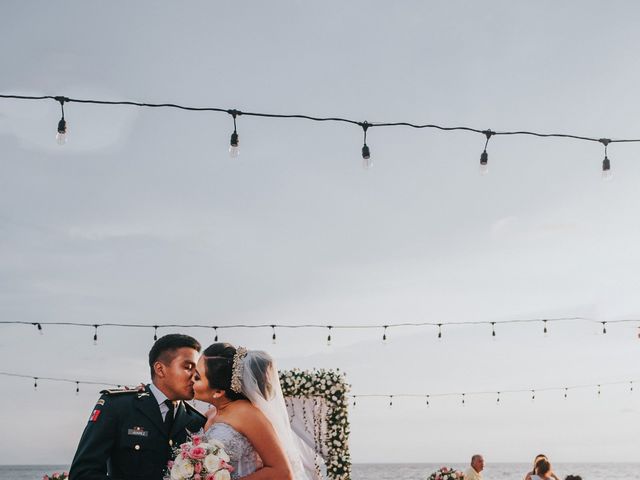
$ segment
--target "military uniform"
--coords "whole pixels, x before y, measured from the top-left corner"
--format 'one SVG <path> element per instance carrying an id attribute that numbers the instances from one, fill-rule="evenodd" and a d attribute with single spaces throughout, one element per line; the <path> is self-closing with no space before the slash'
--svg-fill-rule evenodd
<path id="1" fill-rule="evenodd" d="M 171 432 L 167 432 L 156 398 L 147 385 L 144 391 L 129 390 L 103 391 L 90 417 L 89 422 L 84 431 L 70 469 L 70 477 L 74 480 L 161 480 L 168 461 L 171 455 L 171 447 L 184 442 L 188 431 L 195 432 L 204 426 L 206 418 L 190 405 L 181 400 L 175 411 Z"/>

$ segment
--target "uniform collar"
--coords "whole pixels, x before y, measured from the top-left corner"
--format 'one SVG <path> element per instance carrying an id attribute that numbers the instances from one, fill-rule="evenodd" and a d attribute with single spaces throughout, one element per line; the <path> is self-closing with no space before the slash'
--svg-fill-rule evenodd
<path id="1" fill-rule="evenodd" d="M 155 398 L 158 403 L 158 405 L 162 405 L 165 401 L 166 400 L 168 400 L 167 396 L 157 387 L 155 386 L 153 382 L 152 381 L 149 385 L 149 389 Z M 176 408 L 180 405 L 180 401 L 174 401 L 173 403 Z"/>

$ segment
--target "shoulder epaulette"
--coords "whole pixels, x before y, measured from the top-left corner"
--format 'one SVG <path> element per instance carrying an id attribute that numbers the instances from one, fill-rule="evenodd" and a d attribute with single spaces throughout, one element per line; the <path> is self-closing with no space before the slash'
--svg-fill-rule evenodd
<path id="1" fill-rule="evenodd" d="M 140 393 L 138 390 L 134 389 L 106 389 L 99 392 L 103 395 L 116 395 L 127 394 Z"/>

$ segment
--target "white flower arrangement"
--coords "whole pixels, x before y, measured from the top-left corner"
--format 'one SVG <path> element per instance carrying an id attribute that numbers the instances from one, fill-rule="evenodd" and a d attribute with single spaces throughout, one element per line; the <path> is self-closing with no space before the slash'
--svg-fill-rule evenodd
<path id="1" fill-rule="evenodd" d="M 190 434 L 188 441 L 173 449 L 174 459 L 168 462 L 166 480 L 184 480 L 188 479 L 203 480 L 230 480 L 233 467 L 228 463 L 230 459 L 224 449 L 224 445 L 216 440 L 209 440 L 201 431 L 197 434 Z"/>
<path id="2" fill-rule="evenodd" d="M 328 408 L 327 417 L 327 437 L 323 440 L 328 450 L 328 456 L 326 460 L 327 476 L 333 480 L 349 480 L 351 475 L 351 465 L 348 441 L 350 430 L 348 418 L 348 402 L 347 395 L 349 387 L 343 374 L 338 371 L 324 370 L 303 371 L 295 369 L 280 372 L 280 380 L 285 397 L 300 397 L 304 398 L 321 397 L 325 399 Z"/>
<path id="3" fill-rule="evenodd" d="M 426 480 L 462 480 L 464 477 L 464 473 L 460 471 L 456 471 L 455 469 L 449 467 L 443 466 L 438 470 L 429 475 Z"/>

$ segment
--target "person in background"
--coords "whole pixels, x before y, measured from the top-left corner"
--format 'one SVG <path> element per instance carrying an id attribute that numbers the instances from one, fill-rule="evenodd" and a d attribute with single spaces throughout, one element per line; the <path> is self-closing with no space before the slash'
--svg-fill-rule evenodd
<path id="1" fill-rule="evenodd" d="M 536 473 L 530 476 L 531 480 L 547 480 L 557 478 L 553 472 L 549 461 L 545 459 L 540 459 L 536 464 L 534 471 Z"/>
<path id="2" fill-rule="evenodd" d="M 547 456 L 543 454 L 538 454 L 534 459 L 532 471 L 529 472 L 525 475 L 524 480 L 531 480 L 532 476 L 536 474 L 536 467 L 537 463 L 541 460 L 548 460 Z M 561 480 L 554 474 L 556 473 L 551 472 L 551 478 L 554 480 Z"/>
<path id="3" fill-rule="evenodd" d="M 569 475 L 564 479 L 567 480 L 582 480 L 582 477 L 578 475 Z"/>
<path id="4" fill-rule="evenodd" d="M 471 457 L 470 467 L 465 471 L 464 476 L 464 480 L 482 480 L 482 475 L 481 473 L 484 468 L 484 460 L 481 454 L 476 454 Z"/>

